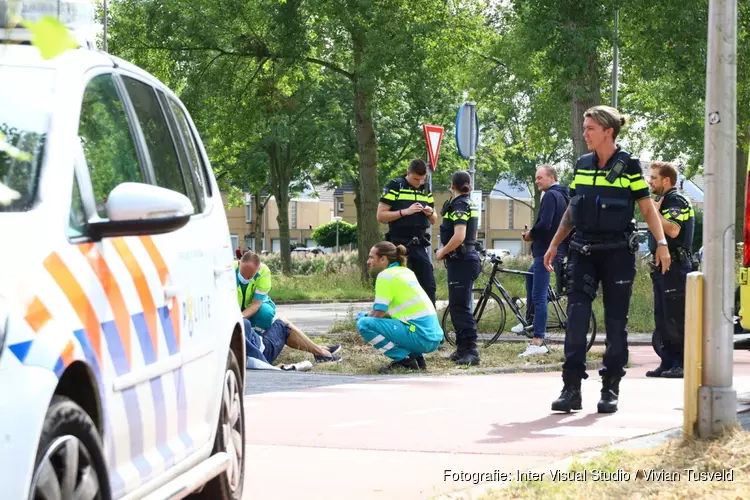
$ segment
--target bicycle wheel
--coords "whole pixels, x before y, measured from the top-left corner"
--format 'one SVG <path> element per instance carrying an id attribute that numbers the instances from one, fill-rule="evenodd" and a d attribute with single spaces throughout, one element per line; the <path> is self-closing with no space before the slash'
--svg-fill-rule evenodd
<path id="1" fill-rule="evenodd" d="M 557 302 L 557 306 L 552 302 L 549 303 L 548 308 L 547 334 L 546 339 L 547 342 L 564 344 L 566 334 L 567 322 L 566 307 L 567 297 L 560 297 Z M 589 324 L 589 328 L 586 334 L 587 344 L 587 351 L 590 350 L 594 343 L 597 331 L 597 320 L 594 312 L 592 308 Z M 558 306 L 559 310 L 555 310 Z M 560 310 L 561 314 L 557 314 Z"/>
<path id="2" fill-rule="evenodd" d="M 505 326 L 506 318 L 506 311 L 503 303 L 498 296 L 491 292 L 485 301 L 481 299 L 485 289 L 476 288 L 472 290 L 472 295 L 474 307 L 474 315 L 477 320 L 478 345 L 484 347 L 488 347 L 494 343 L 502 332 Z M 447 342 L 454 346 L 456 345 L 456 331 L 451 320 L 449 309 L 447 306 L 443 313 L 441 324 Z"/>

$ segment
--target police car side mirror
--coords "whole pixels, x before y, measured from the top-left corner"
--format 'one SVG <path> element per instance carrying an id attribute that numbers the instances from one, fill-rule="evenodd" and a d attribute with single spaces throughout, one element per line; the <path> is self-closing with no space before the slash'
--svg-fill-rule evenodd
<path id="1" fill-rule="evenodd" d="M 127 182 L 118 185 L 111 192 L 106 202 L 107 212 L 109 219 L 97 221 L 93 221 L 88 224 L 88 236 L 95 240 L 110 237 L 163 234 L 177 230 L 186 225 L 190 218 L 194 213 L 194 208 L 189 198 L 179 192 L 148 184 Z"/>

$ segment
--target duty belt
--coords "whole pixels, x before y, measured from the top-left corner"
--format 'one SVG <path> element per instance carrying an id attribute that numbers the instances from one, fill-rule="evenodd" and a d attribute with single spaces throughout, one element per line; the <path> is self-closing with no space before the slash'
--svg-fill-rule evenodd
<path id="1" fill-rule="evenodd" d="M 633 254 L 638 250 L 637 234 L 633 233 L 626 239 L 610 242 L 592 243 L 576 240 L 575 238 L 570 241 L 570 249 L 578 252 L 582 255 L 589 256 L 592 252 L 605 251 L 610 251 L 624 249 L 629 249 Z"/>

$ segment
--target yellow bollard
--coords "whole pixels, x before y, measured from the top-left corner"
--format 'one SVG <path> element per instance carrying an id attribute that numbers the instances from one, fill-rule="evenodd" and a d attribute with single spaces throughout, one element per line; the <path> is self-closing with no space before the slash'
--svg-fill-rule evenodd
<path id="1" fill-rule="evenodd" d="M 686 435 L 692 437 L 695 433 L 698 416 L 698 392 L 702 378 L 703 311 L 703 272 L 692 272 L 687 275 L 685 322 L 684 365 L 684 391 L 683 430 Z"/>

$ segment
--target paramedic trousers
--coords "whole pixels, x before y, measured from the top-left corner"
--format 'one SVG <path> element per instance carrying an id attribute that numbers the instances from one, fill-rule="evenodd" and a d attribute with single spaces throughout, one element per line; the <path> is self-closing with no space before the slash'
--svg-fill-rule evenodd
<path id="1" fill-rule="evenodd" d="M 435 351 L 438 347 L 442 336 L 436 340 L 432 340 L 413 325 L 409 325 L 398 320 L 386 318 L 363 317 L 357 321 L 357 331 L 363 337 L 364 341 L 386 356 L 395 361 L 403 360 L 411 354 L 423 354 Z"/>
<path id="2" fill-rule="evenodd" d="M 603 358 L 603 368 L 598 372 L 602 376 L 622 377 L 626 373 L 624 369 L 628 361 L 627 326 L 629 307 L 635 275 L 635 255 L 626 248 L 612 251 L 595 251 L 586 256 L 571 248 L 568 266 L 568 305 L 567 309 L 568 321 L 564 348 L 565 356 L 563 370 L 573 372 L 582 378 L 587 378 L 586 369 L 587 334 L 589 330 L 592 311 L 592 302 L 595 298 L 600 282 L 602 287 L 604 311 L 605 315 L 604 322 L 606 333 L 606 346 Z"/>

